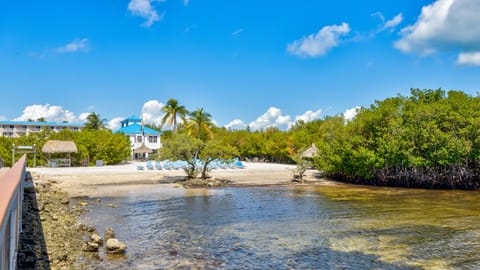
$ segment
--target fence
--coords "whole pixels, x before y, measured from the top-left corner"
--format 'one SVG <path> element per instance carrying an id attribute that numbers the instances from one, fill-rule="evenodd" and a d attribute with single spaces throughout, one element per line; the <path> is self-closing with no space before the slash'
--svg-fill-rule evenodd
<path id="1" fill-rule="evenodd" d="M 22 228 L 23 191 L 24 189 L 23 184 L 26 172 L 26 155 L 24 155 L 18 162 L 13 165 L 11 169 L 0 178 L 0 270 L 11 270 L 16 269 L 16 263 L 19 239 L 19 234 Z"/>

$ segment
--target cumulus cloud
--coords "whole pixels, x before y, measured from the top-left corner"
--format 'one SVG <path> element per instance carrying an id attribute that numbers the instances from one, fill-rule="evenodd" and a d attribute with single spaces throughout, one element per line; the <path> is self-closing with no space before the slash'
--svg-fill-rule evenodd
<path id="1" fill-rule="evenodd" d="M 339 45 L 340 37 L 345 35 L 350 32 L 350 26 L 345 22 L 340 25 L 335 25 L 325 26 L 315 34 L 311 34 L 306 37 L 296 40 L 291 43 L 287 45 L 287 51 L 292 54 L 297 56 L 306 57 L 319 57 L 327 54 L 329 50 Z"/>
<path id="2" fill-rule="evenodd" d="M 227 130 L 242 130 L 247 128 L 248 126 L 245 122 L 239 119 L 235 119 L 229 123 L 228 124 L 224 126 Z"/>
<path id="3" fill-rule="evenodd" d="M 13 120 L 20 121 L 27 121 L 30 119 L 35 120 L 40 118 L 44 118 L 47 121 L 63 122 L 64 121 L 70 122 L 74 122 L 78 121 L 77 117 L 71 111 L 67 110 L 62 107 L 48 104 L 43 105 L 37 104 L 27 106 L 23 111 L 23 114 L 19 117 L 18 117 Z"/>
<path id="4" fill-rule="evenodd" d="M 314 120 L 319 119 L 323 112 L 323 110 L 321 109 L 316 110 L 318 111 L 307 110 L 304 114 L 296 116 L 295 121 L 296 122 L 301 120 L 302 121 L 306 123 Z"/>
<path id="5" fill-rule="evenodd" d="M 476 26 L 480 25 L 480 16 L 478 16 L 478 10 L 480 10 L 480 1 L 476 0 L 438 0 L 433 3 L 423 7 L 420 15 L 414 24 L 406 27 L 401 30 L 401 38 L 395 42 L 394 46 L 401 51 L 407 53 L 417 53 L 421 55 L 427 55 L 442 51 L 460 51 L 458 58 L 459 65 L 463 63 L 470 64 L 475 63 L 475 59 L 476 52 L 480 51 L 480 28 Z"/>
<path id="6" fill-rule="evenodd" d="M 78 118 L 80 121 L 81 122 L 85 122 L 87 121 L 87 117 L 92 113 L 90 112 L 84 112 L 86 113 L 81 113 Z"/>
<path id="7" fill-rule="evenodd" d="M 476 52 L 460 53 L 458 56 L 457 60 L 457 64 L 462 65 L 476 66 L 480 66 L 480 51 L 478 51 Z"/>
<path id="8" fill-rule="evenodd" d="M 359 112 L 361 108 L 362 107 L 357 106 L 353 108 L 351 108 L 346 110 L 343 115 L 345 120 L 348 121 L 352 120 Z"/>
<path id="9" fill-rule="evenodd" d="M 291 117 L 288 115 L 283 115 L 280 109 L 274 107 L 270 107 L 267 111 L 267 112 L 262 115 L 255 120 L 250 123 L 249 126 L 252 130 L 258 130 L 265 129 L 271 127 L 276 127 L 280 128 L 284 127 L 288 127 L 290 124 Z"/>
<path id="10" fill-rule="evenodd" d="M 110 120 L 107 125 L 107 128 L 112 129 L 110 130 L 115 131 L 119 129 L 120 129 L 121 125 L 121 121 L 122 121 L 126 118 L 118 117 L 117 117 Z"/>
<path id="11" fill-rule="evenodd" d="M 163 13 L 159 15 L 156 10 L 153 6 L 152 3 L 157 2 L 165 2 L 165 0 L 131 0 L 128 5 L 128 9 L 131 13 L 132 15 L 141 17 L 146 19 L 146 21 L 141 25 L 145 27 L 150 27 L 154 23 L 159 20 L 163 19 L 164 15 L 164 13 Z M 184 3 L 188 4 L 188 1 L 184 2 Z"/>
<path id="12" fill-rule="evenodd" d="M 89 42 L 88 38 L 85 38 L 81 39 L 75 39 L 71 42 L 62 47 L 56 49 L 54 50 L 58 53 L 67 53 L 84 52 L 88 51 L 90 48 Z"/>
<path id="13" fill-rule="evenodd" d="M 150 124 L 159 125 L 161 124 L 161 120 L 164 114 L 161 109 L 165 106 L 164 105 L 163 103 L 157 100 L 150 100 L 145 103 L 144 104 L 142 109 L 143 119 L 146 124 Z"/>

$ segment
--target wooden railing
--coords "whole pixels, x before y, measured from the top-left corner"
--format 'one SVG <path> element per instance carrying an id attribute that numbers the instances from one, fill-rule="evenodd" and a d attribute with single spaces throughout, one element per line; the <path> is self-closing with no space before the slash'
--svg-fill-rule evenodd
<path id="1" fill-rule="evenodd" d="M 16 269 L 16 263 L 19 239 L 19 234 L 22 228 L 22 217 L 24 181 L 26 173 L 26 155 L 24 155 L 14 166 L 0 178 L 0 270 L 11 270 Z"/>

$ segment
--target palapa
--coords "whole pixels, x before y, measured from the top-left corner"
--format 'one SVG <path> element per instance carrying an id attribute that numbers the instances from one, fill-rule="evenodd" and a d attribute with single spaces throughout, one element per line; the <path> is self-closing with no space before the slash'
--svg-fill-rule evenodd
<path id="1" fill-rule="evenodd" d="M 134 150 L 134 154 L 135 154 L 152 153 L 153 151 L 153 150 L 149 148 L 148 148 L 143 142 L 142 145 Z"/>
<path id="2" fill-rule="evenodd" d="M 318 155 L 318 149 L 314 143 L 312 143 L 312 146 L 303 152 L 301 156 L 303 157 L 301 158 L 312 158 Z"/>
<path id="3" fill-rule="evenodd" d="M 46 142 L 42 148 L 42 152 L 51 154 L 56 153 L 77 153 L 78 151 L 76 146 L 74 142 L 72 141 L 71 141 L 50 140 Z"/>

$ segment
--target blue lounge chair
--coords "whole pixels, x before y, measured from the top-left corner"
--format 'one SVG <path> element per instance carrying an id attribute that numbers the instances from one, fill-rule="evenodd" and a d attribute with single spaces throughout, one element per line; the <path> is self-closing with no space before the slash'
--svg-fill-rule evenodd
<path id="1" fill-rule="evenodd" d="M 152 163 L 149 159 L 149 161 L 147 161 L 146 166 L 148 170 L 153 170 L 154 168 Z"/>
<path id="2" fill-rule="evenodd" d="M 155 168 L 158 170 L 162 170 L 162 166 L 160 162 L 158 161 L 156 161 L 155 164 Z"/>
<path id="3" fill-rule="evenodd" d="M 245 167 L 245 166 L 240 160 L 236 160 L 234 163 L 234 164 L 237 168 L 244 169 Z"/>

